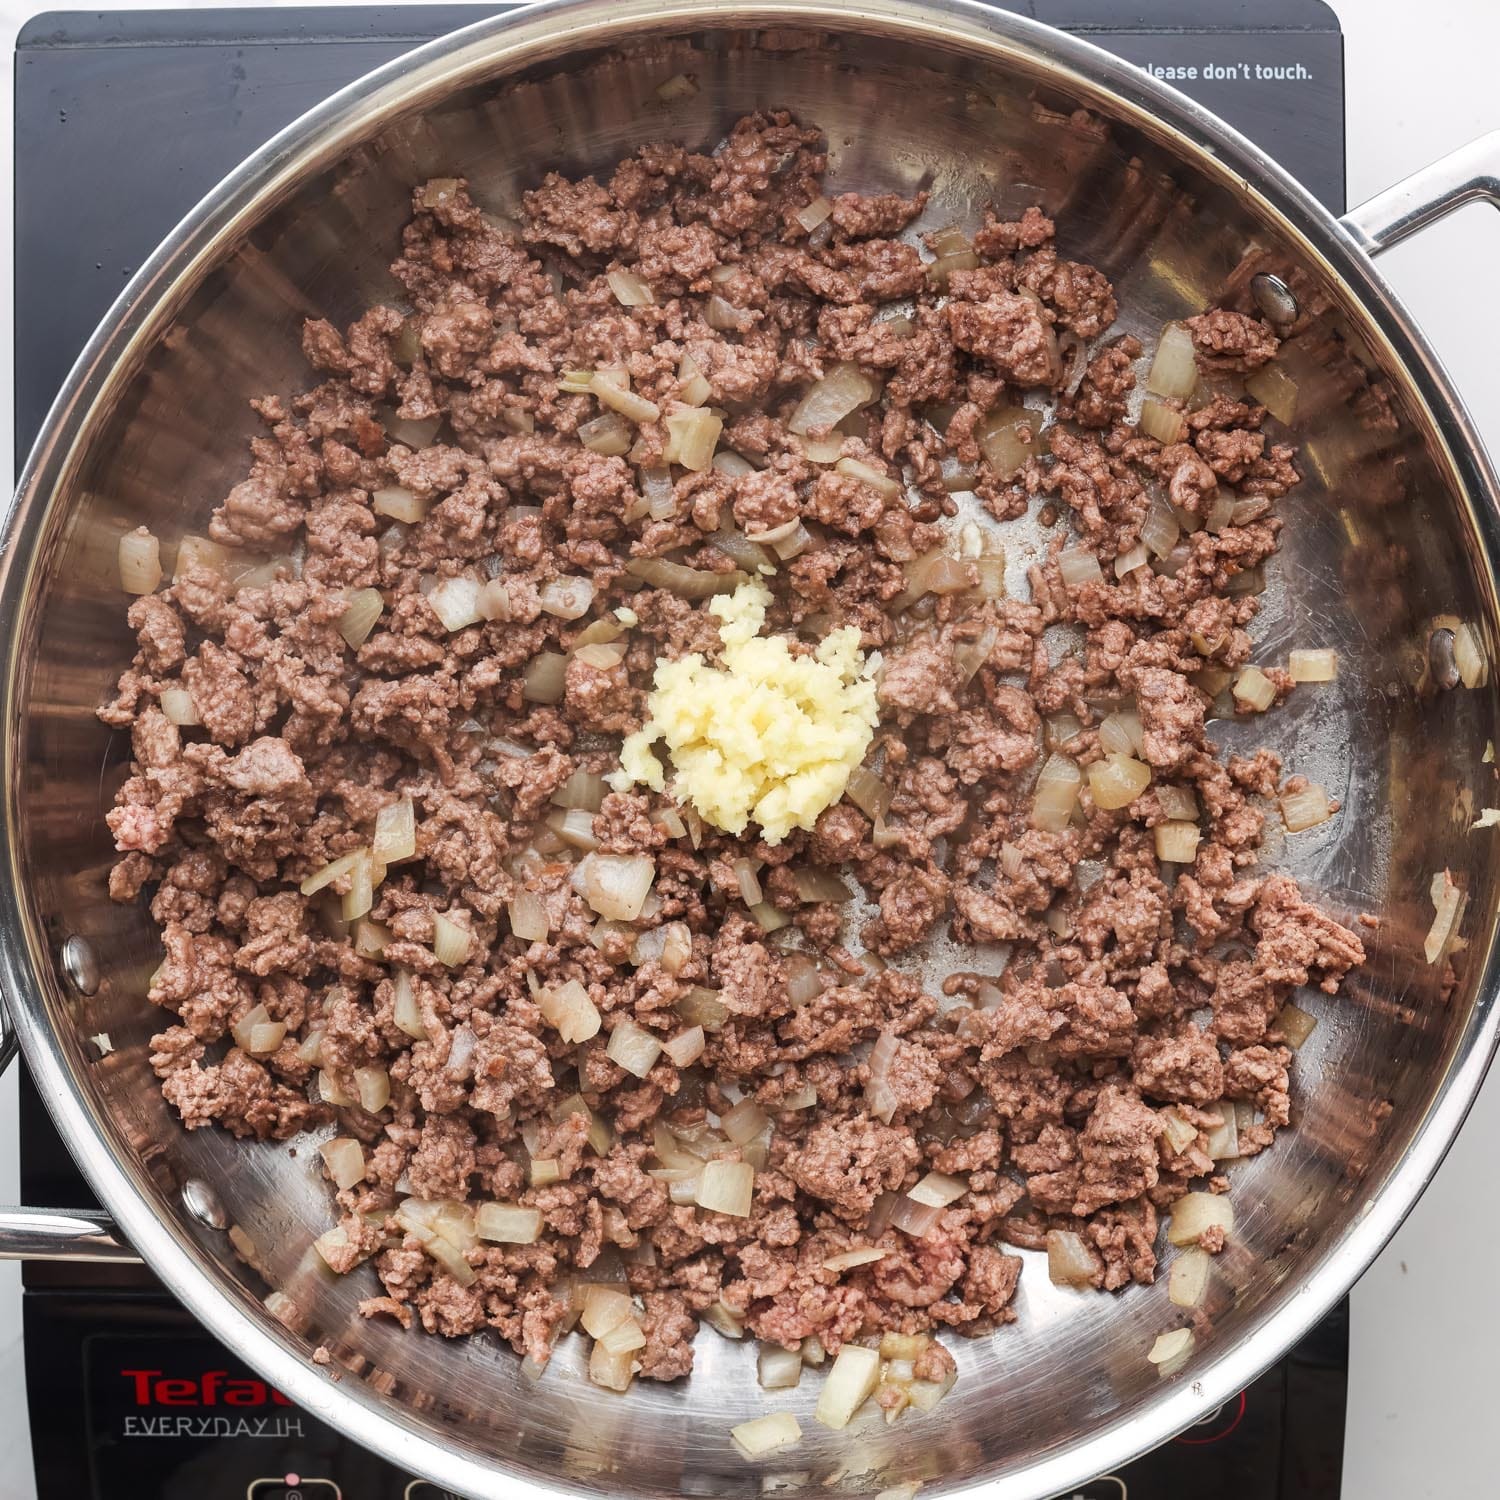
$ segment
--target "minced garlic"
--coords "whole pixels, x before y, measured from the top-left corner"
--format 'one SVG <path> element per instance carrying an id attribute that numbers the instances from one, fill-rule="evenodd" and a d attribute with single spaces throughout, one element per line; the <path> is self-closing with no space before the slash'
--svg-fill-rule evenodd
<path id="1" fill-rule="evenodd" d="M 673 792 L 714 826 L 738 835 L 754 820 L 768 844 L 777 844 L 794 828 L 810 829 L 821 812 L 843 795 L 850 773 L 862 762 L 878 718 L 875 673 L 881 658 L 861 653 L 857 628 L 836 629 L 810 655 L 793 655 L 787 636 L 760 636 L 771 596 L 763 584 L 754 580 L 710 601 L 709 608 L 721 621 L 722 665 L 710 665 L 700 653 L 657 663 L 645 726 L 624 741 L 620 770 L 608 779 L 617 791 L 638 782 L 658 791 L 665 790 L 665 771 L 651 746 L 664 740 L 673 768 Z"/>

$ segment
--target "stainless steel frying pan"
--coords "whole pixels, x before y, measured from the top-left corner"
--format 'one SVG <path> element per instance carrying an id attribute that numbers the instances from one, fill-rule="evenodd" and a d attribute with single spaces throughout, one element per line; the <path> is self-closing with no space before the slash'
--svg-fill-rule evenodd
<path id="1" fill-rule="evenodd" d="M 1500 200 L 1500 137 L 1480 142 L 1337 221 L 1253 147 L 1180 96 L 1081 41 L 959 0 L 583 1 L 533 8 L 459 32 L 354 85 L 289 128 L 213 192 L 145 265 L 86 349 L 52 412 L 6 520 L 0 571 L 6 874 L 0 894 L 0 977 L 10 1022 L 48 1106 L 114 1222 L 17 1210 L 0 1217 L 0 1246 L 14 1254 L 139 1255 L 213 1332 L 301 1405 L 405 1467 L 473 1496 L 860 1494 L 919 1479 L 932 1494 L 969 1490 L 1008 1500 L 1049 1495 L 1161 1442 L 1249 1382 L 1349 1288 L 1412 1205 L 1463 1119 L 1496 1042 L 1493 843 L 1468 827 L 1493 792 L 1483 750 L 1497 735 L 1494 690 L 1458 682 L 1451 630 L 1461 621 L 1496 660 L 1497 487 L 1460 402 L 1371 257 L 1470 199 Z M 547 169 L 594 170 L 656 136 L 709 146 L 742 111 L 783 104 L 827 131 L 835 182 L 864 190 L 933 188 L 930 225 L 1039 201 L 1061 221 L 1068 253 L 1100 266 L 1119 287 L 1125 327 L 1144 335 L 1221 299 L 1252 298 L 1305 320 L 1291 348 L 1306 483 L 1282 505 L 1290 523 L 1257 630 L 1269 657 L 1293 644 L 1337 646 L 1340 680 L 1256 725 L 1218 725 L 1228 745 L 1267 741 L 1344 802 L 1341 817 L 1270 852 L 1334 907 L 1379 914 L 1369 963 L 1340 998 L 1307 1000 L 1321 1022 L 1297 1062 L 1296 1130 L 1233 1174 L 1241 1228 L 1222 1265 L 1232 1292 L 1183 1373 L 1162 1380 L 1144 1355 L 1169 1318 L 1165 1285 L 1109 1296 L 1060 1291 L 1029 1266 L 1014 1327 L 958 1348 L 961 1382 L 929 1417 L 829 1432 L 809 1419 L 817 1382 L 790 1395 L 807 1437 L 757 1466 L 735 1455 L 726 1428 L 764 1409 L 750 1350 L 705 1331 L 690 1381 L 616 1396 L 588 1386 L 570 1346 L 535 1386 L 489 1337 L 448 1343 L 353 1314 L 369 1283 L 320 1274 L 308 1246 L 328 1218 L 315 1152 L 183 1132 L 162 1103 L 146 1062 L 147 1039 L 160 1020 L 143 999 L 158 945 L 143 911 L 106 900 L 110 847 L 102 819 L 128 751 L 93 715 L 130 652 L 113 560 L 122 529 L 197 530 L 240 471 L 252 395 L 303 381 L 297 328 L 308 314 L 343 322 L 392 292 L 385 270 L 414 180 L 460 171 L 501 211 Z M 1454 941 L 1428 963 L 1431 877 L 1446 868 L 1466 894 Z M 655 86 L 682 72 L 699 91 L 664 105 Z M 230 1224 L 254 1246 L 255 1270 L 231 1250 Z"/>

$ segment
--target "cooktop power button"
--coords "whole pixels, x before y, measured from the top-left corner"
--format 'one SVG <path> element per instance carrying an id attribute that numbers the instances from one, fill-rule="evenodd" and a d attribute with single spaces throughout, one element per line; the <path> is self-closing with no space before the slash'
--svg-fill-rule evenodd
<path id="1" fill-rule="evenodd" d="M 296 1473 L 287 1473 L 283 1475 L 252 1480 L 247 1490 L 246 1500 L 344 1500 L 340 1486 L 331 1479 L 303 1476 Z"/>

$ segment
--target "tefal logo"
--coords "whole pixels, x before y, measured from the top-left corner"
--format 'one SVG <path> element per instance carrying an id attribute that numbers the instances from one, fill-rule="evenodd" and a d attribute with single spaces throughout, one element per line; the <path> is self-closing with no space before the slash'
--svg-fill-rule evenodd
<path id="1" fill-rule="evenodd" d="M 265 1382 L 257 1379 L 234 1376 L 227 1370 L 209 1370 L 196 1377 L 169 1377 L 162 1370 L 122 1369 L 120 1375 L 131 1383 L 134 1401 L 138 1407 L 216 1407 L 254 1408 L 269 1405 L 288 1406 L 292 1404 L 286 1397 Z"/>

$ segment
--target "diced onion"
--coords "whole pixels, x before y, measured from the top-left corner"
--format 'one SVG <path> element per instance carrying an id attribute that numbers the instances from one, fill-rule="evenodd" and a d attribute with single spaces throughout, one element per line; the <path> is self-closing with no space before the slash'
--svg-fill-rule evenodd
<path id="1" fill-rule="evenodd" d="M 903 486 L 898 480 L 858 460 L 851 458 L 839 458 L 834 465 L 835 471 L 860 482 L 888 497 L 895 497 L 903 494 Z"/>
<path id="2" fill-rule="evenodd" d="M 1088 766 L 1089 786 L 1095 805 L 1104 810 L 1116 810 L 1126 807 L 1144 792 L 1151 780 L 1150 766 L 1130 756 L 1111 751 L 1104 760 Z"/>
<path id="3" fill-rule="evenodd" d="M 1054 1285 L 1077 1287 L 1092 1286 L 1100 1270 L 1098 1258 L 1078 1233 L 1068 1230 L 1051 1230 L 1046 1235 L 1049 1278 Z"/>
<path id="4" fill-rule="evenodd" d="M 975 429 L 975 437 L 986 461 L 1000 479 L 1010 480 L 1023 469 L 1035 452 L 1035 436 L 1040 426 L 1039 414 L 1023 408 L 1007 407 L 987 414 Z"/>
<path id="5" fill-rule="evenodd" d="M 762 1388 L 768 1390 L 793 1388 L 799 1384 L 803 1363 L 800 1348 L 789 1350 L 770 1344 L 763 1344 L 758 1355 L 758 1382 Z"/>
<path id="6" fill-rule="evenodd" d="M 582 983 L 574 978 L 562 984 L 542 989 L 537 996 L 537 1004 L 543 1016 L 559 1033 L 565 1042 L 576 1043 L 587 1041 L 598 1033 L 602 1024 L 599 1012 Z"/>
<path id="7" fill-rule="evenodd" d="M 676 1067 L 685 1068 L 698 1060 L 704 1053 L 706 1046 L 705 1028 L 694 1025 L 662 1043 L 662 1050 Z"/>
<path id="8" fill-rule="evenodd" d="M 1221 1123 L 1209 1129 L 1205 1137 L 1205 1150 L 1213 1161 L 1233 1160 L 1239 1156 L 1238 1121 L 1235 1109 L 1226 1101 L 1220 1105 Z"/>
<path id="9" fill-rule="evenodd" d="M 400 486 L 390 486 L 377 489 L 371 495 L 371 506 L 375 512 L 406 524 L 415 524 L 424 518 L 429 508 L 429 501 L 418 499 L 412 491 Z"/>
<path id="10" fill-rule="evenodd" d="M 1237 708 L 1243 711 L 1265 711 L 1275 702 L 1276 690 L 1274 684 L 1257 666 L 1249 665 L 1242 670 L 1233 685 L 1233 697 Z"/>
<path id="11" fill-rule="evenodd" d="M 667 431 L 666 461 L 699 473 L 710 466 L 723 428 L 722 418 L 706 408 L 693 408 L 668 414 L 664 423 Z"/>
<path id="12" fill-rule="evenodd" d="M 824 438 L 801 437 L 794 440 L 800 444 L 803 453 L 809 462 L 821 465 L 835 464 L 841 456 L 845 439 L 843 433 L 834 432 Z"/>
<path id="13" fill-rule="evenodd" d="M 1100 725 L 1098 733 L 1099 743 L 1102 749 L 1109 753 L 1140 756 L 1144 749 L 1144 734 L 1138 713 L 1133 709 L 1121 709 L 1108 714 Z"/>
<path id="14" fill-rule="evenodd" d="M 1191 1328 L 1180 1328 L 1158 1336 L 1147 1356 L 1149 1362 L 1160 1367 L 1163 1373 L 1171 1373 L 1181 1366 L 1191 1352 L 1195 1341 Z"/>
<path id="15" fill-rule="evenodd" d="M 349 871 L 349 889 L 342 899 L 342 916 L 347 921 L 354 921 L 368 913 L 373 903 L 374 877 L 374 863 L 368 850 L 362 849 L 355 853 Z"/>
<path id="16" fill-rule="evenodd" d="M 1193 821 L 1198 818 L 1198 805 L 1193 792 L 1185 788 L 1170 784 L 1163 784 L 1156 787 L 1157 801 L 1164 815 L 1169 819 Z"/>
<path id="17" fill-rule="evenodd" d="M 663 558 L 631 558 L 625 565 L 626 573 L 653 587 L 660 587 L 687 600 L 700 600 L 720 593 L 731 592 L 746 581 L 746 574 L 740 571 L 718 572 L 697 569 Z"/>
<path id="18" fill-rule="evenodd" d="M 1141 528 L 1141 540 L 1151 554 L 1159 559 L 1166 559 L 1176 546 L 1180 537 L 1181 530 L 1177 516 L 1158 496 L 1154 495 Z"/>
<path id="19" fill-rule="evenodd" d="M 398 970 L 394 980 L 394 1025 L 414 1040 L 427 1040 L 427 1033 L 409 973 L 404 970 Z"/>
<path id="20" fill-rule="evenodd" d="M 391 1091 L 389 1074 L 384 1067 L 372 1066 L 354 1069 L 354 1078 L 361 1108 L 370 1113 L 376 1113 L 385 1108 L 390 1098 Z"/>
<path id="21" fill-rule="evenodd" d="M 746 331 L 754 316 L 735 306 L 722 296 L 715 293 L 710 295 L 704 308 L 704 321 L 716 331 L 735 332 Z"/>
<path id="22" fill-rule="evenodd" d="M 1103 574 L 1096 556 L 1086 548 L 1080 546 L 1066 549 L 1057 558 L 1060 573 L 1065 586 L 1071 590 L 1088 583 L 1103 581 Z"/>
<path id="23" fill-rule="evenodd" d="M 481 618 L 490 622 L 506 622 L 511 618 L 512 606 L 508 586 L 504 578 L 490 578 L 481 587 L 475 601 L 475 606 Z"/>
<path id="24" fill-rule="evenodd" d="M 222 575 L 226 572 L 229 556 L 225 548 L 204 537 L 193 534 L 184 534 L 179 542 L 174 564 L 173 583 L 177 582 L 195 568 Z"/>
<path id="25" fill-rule="evenodd" d="M 864 1265 L 875 1263 L 886 1258 L 888 1251 L 877 1247 L 865 1246 L 828 1256 L 822 1263 L 822 1269 L 838 1273 Z"/>
<path id="26" fill-rule="evenodd" d="M 1156 856 L 1163 861 L 1186 864 L 1194 860 L 1201 835 L 1197 822 L 1169 820 L 1156 826 L 1154 831 Z"/>
<path id="27" fill-rule="evenodd" d="M 622 1393 L 629 1389 L 636 1369 L 636 1363 L 631 1352 L 612 1354 L 601 1341 L 596 1343 L 590 1353 L 588 1370 L 590 1382 L 599 1387 Z"/>
<path id="28" fill-rule="evenodd" d="M 411 858 L 416 852 L 415 812 L 410 797 L 403 797 L 381 809 L 377 815 L 371 850 L 374 860 L 387 866 Z"/>
<path id="29" fill-rule="evenodd" d="M 932 1204 L 919 1204 L 906 1195 L 898 1195 L 890 1207 L 890 1224 L 913 1238 L 923 1238 L 936 1226 L 942 1210 Z M 873 1233 L 874 1229 L 867 1226 L 868 1232 Z"/>
<path id="30" fill-rule="evenodd" d="M 1149 552 L 1143 541 L 1117 556 L 1114 562 L 1114 572 L 1117 579 L 1122 579 L 1130 573 L 1149 564 Z"/>
<path id="31" fill-rule="evenodd" d="M 610 1330 L 601 1337 L 600 1345 L 612 1355 L 621 1355 L 630 1353 L 645 1346 L 647 1342 L 644 1332 L 637 1321 L 633 1318 L 625 1321 Z"/>
<path id="32" fill-rule="evenodd" d="M 816 381 L 799 402 L 788 422 L 788 430 L 800 436 L 832 428 L 857 409 L 872 402 L 878 394 L 878 387 L 856 364 L 839 363 L 832 366 L 821 380 Z"/>
<path id="33" fill-rule="evenodd" d="M 731 862 L 741 899 L 747 907 L 753 907 L 764 899 L 762 888 L 756 875 L 752 861 L 742 855 Z"/>
<path id="34" fill-rule="evenodd" d="M 638 276 L 627 270 L 609 270 L 606 279 L 617 300 L 625 307 L 634 307 L 654 304 L 655 299 L 651 288 Z"/>
<path id="35" fill-rule="evenodd" d="M 254 1057 L 267 1057 L 278 1051 L 285 1039 L 288 1029 L 286 1023 L 281 1021 L 267 1021 L 251 1027 L 248 1043 L 244 1050 Z"/>
<path id="36" fill-rule="evenodd" d="M 1031 824 L 1038 828 L 1060 833 L 1067 827 L 1077 803 L 1082 780 L 1082 773 L 1075 761 L 1054 752 L 1045 762 L 1037 783 L 1031 813 Z"/>
<path id="37" fill-rule="evenodd" d="M 748 573 L 754 573 L 764 566 L 769 566 L 771 562 L 770 554 L 758 543 L 733 528 L 725 528 L 709 538 L 710 543 Z"/>
<path id="38" fill-rule="evenodd" d="M 532 1244 L 540 1237 L 543 1221 L 540 1210 L 495 1202 L 484 1202 L 479 1205 L 475 1214 L 475 1229 L 479 1239 L 493 1243 Z"/>
<path id="39" fill-rule="evenodd" d="M 815 1410 L 815 1419 L 823 1425 L 836 1430 L 844 1428 L 859 1408 L 875 1390 L 880 1375 L 881 1359 L 877 1350 L 854 1344 L 845 1344 L 840 1350 L 824 1381 Z"/>
<path id="40" fill-rule="evenodd" d="M 589 384 L 589 389 L 603 405 L 619 413 L 631 421 L 640 424 L 656 422 L 661 416 L 659 405 L 629 390 L 614 372 L 600 371 L 595 373 Z"/>
<path id="41" fill-rule="evenodd" d="M 1336 680 L 1338 669 L 1338 659 L 1336 651 L 1329 649 L 1300 649 L 1289 652 L 1288 671 L 1294 683 L 1318 683 Z"/>
<path id="42" fill-rule="evenodd" d="M 1453 881 L 1450 872 L 1445 869 L 1435 874 L 1430 885 L 1430 896 L 1436 908 L 1434 920 L 1425 938 L 1424 955 L 1428 964 L 1435 964 L 1445 953 L 1457 924 L 1464 902 L 1464 890 Z"/>
<path id="43" fill-rule="evenodd" d="M 950 273 L 955 270 L 971 270 L 977 268 L 979 262 L 968 236 L 956 224 L 934 232 L 926 238 L 936 258 L 926 269 L 929 280 L 934 287 L 943 288 L 947 286 Z"/>
<path id="44" fill-rule="evenodd" d="M 1246 392 L 1282 424 L 1290 425 L 1295 418 L 1298 400 L 1298 386 L 1280 365 L 1273 361 L 1264 366 L 1245 381 Z"/>
<path id="45" fill-rule="evenodd" d="M 1196 1246 L 1190 1246 L 1180 1251 L 1173 1260 L 1169 1274 L 1168 1297 L 1174 1305 L 1189 1309 L 1201 1306 L 1207 1289 L 1212 1267 L 1212 1257 Z"/>
<path id="46" fill-rule="evenodd" d="M 345 1190 L 363 1181 L 366 1175 L 366 1163 L 362 1145 L 358 1140 L 350 1137 L 339 1137 L 329 1141 L 318 1149 L 330 1177 L 340 1190 Z"/>
<path id="47" fill-rule="evenodd" d="M 752 1205 L 755 1170 L 749 1163 L 720 1160 L 713 1160 L 704 1163 L 696 1194 L 698 1205 L 707 1210 L 737 1217 L 749 1217 Z"/>
<path id="48" fill-rule="evenodd" d="M 742 1100 L 722 1116 L 721 1125 L 725 1135 L 736 1145 L 743 1146 L 760 1134 L 770 1123 L 767 1115 L 753 1099 Z"/>
<path id="49" fill-rule="evenodd" d="M 393 412 L 383 417 L 383 424 L 387 433 L 392 440 L 418 451 L 431 445 L 442 422 L 441 415 L 420 419 L 404 418 Z"/>
<path id="50" fill-rule="evenodd" d="M 1163 402 L 1148 399 L 1143 402 L 1139 420 L 1140 431 L 1166 445 L 1181 443 L 1186 433 L 1186 420 L 1182 411 Z"/>
<path id="51" fill-rule="evenodd" d="M 596 913 L 609 919 L 630 922 L 639 917 L 655 876 L 655 860 L 649 855 L 618 855 L 592 852 L 579 862 L 572 875 L 572 885 Z"/>
<path id="52" fill-rule="evenodd" d="M 1183 1117 L 1177 1110 L 1168 1108 L 1159 1114 L 1163 1134 L 1174 1153 L 1181 1154 L 1196 1142 L 1198 1134 L 1197 1128 Z"/>
<path id="53" fill-rule="evenodd" d="M 908 1191 L 907 1196 L 915 1202 L 941 1209 L 950 1205 L 969 1191 L 966 1179 L 934 1171 L 928 1173 Z"/>
<path id="54" fill-rule="evenodd" d="M 316 1076 L 316 1081 L 319 1098 L 324 1102 L 337 1108 L 352 1107 L 357 1101 L 342 1089 L 332 1073 L 326 1069 L 320 1069 Z"/>
<path id="55" fill-rule="evenodd" d="M 478 622 L 481 618 L 477 603 L 481 585 L 476 579 L 461 575 L 440 581 L 427 596 L 428 603 L 448 631 L 455 632 Z"/>
<path id="56" fill-rule="evenodd" d="M 559 391 L 566 394 L 583 394 L 591 391 L 595 371 L 579 369 L 577 370 L 565 370 L 557 385 Z"/>
<path id="57" fill-rule="evenodd" d="M 610 1060 L 635 1077 L 643 1079 L 648 1075 L 663 1050 L 661 1042 L 651 1033 L 628 1018 L 620 1018 L 611 1031 L 606 1053 Z"/>
<path id="58" fill-rule="evenodd" d="M 1146 380 L 1145 388 L 1150 394 L 1170 398 L 1184 398 L 1192 394 L 1198 382 L 1196 355 L 1191 334 L 1180 324 L 1172 323 L 1165 326 Z"/>
<path id="59" fill-rule="evenodd" d="M 706 1032 L 716 1032 L 721 1029 L 729 1014 L 728 1009 L 719 998 L 719 992 L 702 986 L 696 986 L 674 1003 L 674 1008 L 683 1021 L 691 1026 L 700 1027 Z"/>
<path id="60" fill-rule="evenodd" d="M 448 914 L 436 913 L 434 917 L 433 952 L 439 962 L 450 967 L 462 964 L 469 958 L 472 935 L 467 926 L 461 924 Z"/>
<path id="61" fill-rule="evenodd" d="M 1179 1247 L 1196 1244 L 1203 1233 L 1212 1228 L 1222 1227 L 1226 1233 L 1232 1232 L 1234 1224 L 1234 1210 L 1226 1197 L 1203 1192 L 1189 1192 L 1172 1205 L 1167 1234 L 1170 1242 Z"/>
<path id="62" fill-rule="evenodd" d="M 163 714 L 169 722 L 180 727 L 189 727 L 199 725 L 203 722 L 190 692 L 182 688 L 168 688 L 161 691 L 160 704 Z"/>
<path id="63" fill-rule="evenodd" d="M 232 1024 L 231 1033 L 236 1045 L 248 1052 L 250 1048 L 251 1034 L 255 1027 L 270 1022 L 269 1014 L 264 1004 L 257 1004 L 248 1011 L 237 1021 Z"/>
<path id="64" fill-rule="evenodd" d="M 854 769 L 850 774 L 846 788 L 846 795 L 851 802 L 874 821 L 884 818 L 889 809 L 892 793 L 883 781 L 871 771 L 861 766 Z"/>
<path id="65" fill-rule="evenodd" d="M 764 932 L 772 933 L 788 925 L 791 919 L 779 910 L 775 905 L 768 901 L 764 901 L 750 908 L 750 912 Z"/>
<path id="66" fill-rule="evenodd" d="M 1273 1021 L 1273 1027 L 1282 1033 L 1287 1046 L 1296 1051 L 1303 1046 L 1318 1024 L 1317 1018 L 1289 1001 L 1283 1007 Z"/>
<path id="67" fill-rule="evenodd" d="M 712 395 L 712 387 L 690 355 L 683 354 L 677 373 L 678 386 L 678 399 L 688 406 L 700 407 L 706 404 Z"/>
<path id="68" fill-rule="evenodd" d="M 603 456 L 623 456 L 629 453 L 635 442 L 635 430 L 618 412 L 611 411 L 578 426 L 577 434 L 582 445 L 591 452 Z"/>
<path id="69" fill-rule="evenodd" d="M 1204 522 L 1204 528 L 1212 535 L 1220 535 L 1232 522 L 1235 502 L 1228 495 L 1220 495 L 1214 501 L 1207 512 Z"/>
<path id="70" fill-rule="evenodd" d="M 332 1270 L 339 1274 L 339 1267 L 337 1263 L 343 1259 L 341 1252 L 347 1249 L 349 1242 L 346 1231 L 340 1226 L 336 1226 L 313 1240 L 313 1248 L 328 1266 Z"/>
<path id="71" fill-rule="evenodd" d="M 548 651 L 537 653 L 528 664 L 523 675 L 522 696 L 527 701 L 543 704 L 554 704 L 560 702 L 564 694 L 567 659 L 560 654 Z"/>
<path id="72" fill-rule="evenodd" d="M 1282 794 L 1279 800 L 1284 824 L 1289 832 L 1302 831 L 1328 821 L 1332 814 L 1328 798 L 1323 787 L 1315 783 L 1310 783 L 1303 789 Z"/>
<path id="73" fill-rule="evenodd" d="M 545 822 L 558 836 L 564 845 L 587 852 L 598 849 L 599 841 L 594 832 L 594 815 L 584 809 L 557 809 L 547 815 Z"/>
<path id="74" fill-rule="evenodd" d="M 153 593 L 163 578 L 158 538 L 143 526 L 121 537 L 118 546 L 118 566 L 122 589 L 131 595 L 147 595 Z"/>
<path id="75" fill-rule="evenodd" d="M 778 1411 L 738 1424 L 730 1429 L 731 1438 L 735 1446 L 744 1457 L 754 1459 L 799 1443 L 802 1436 L 800 1426 L 794 1414 L 786 1411 Z"/>
<path id="76" fill-rule="evenodd" d="M 383 611 L 384 601 L 379 591 L 373 587 L 354 591 L 348 595 L 346 609 L 337 622 L 339 633 L 350 647 L 356 649 L 367 639 Z"/>
<path id="77" fill-rule="evenodd" d="M 678 73 L 657 86 L 655 92 L 658 98 L 664 102 L 670 102 L 695 96 L 699 91 L 699 87 L 690 74 Z"/>
<path id="78" fill-rule="evenodd" d="M 801 208 L 795 211 L 793 216 L 802 227 L 809 233 L 829 218 L 832 212 L 832 204 L 828 198 L 820 194 Z"/>

